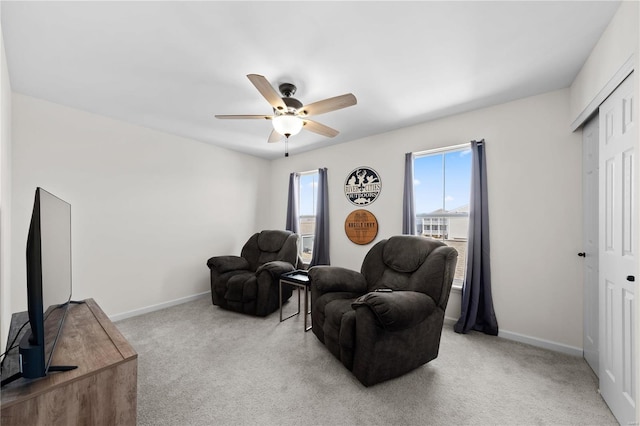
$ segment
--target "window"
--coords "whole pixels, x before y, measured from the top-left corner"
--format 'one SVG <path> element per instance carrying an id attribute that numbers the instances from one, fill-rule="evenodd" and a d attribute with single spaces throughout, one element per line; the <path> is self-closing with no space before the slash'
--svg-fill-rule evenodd
<path id="1" fill-rule="evenodd" d="M 318 170 L 310 172 L 305 172 L 300 174 L 299 187 L 299 227 L 301 238 L 301 243 L 299 246 L 300 255 L 304 263 L 308 264 L 312 260 L 316 218 L 317 189 L 318 181 Z"/>
<path id="2" fill-rule="evenodd" d="M 462 286 L 466 267 L 467 240 L 468 236 L 471 172 L 471 151 L 469 145 L 465 144 L 444 150 L 430 151 L 416 153 L 414 161 L 414 194 L 416 217 L 416 234 L 440 240 L 455 248 L 459 253 L 453 285 Z"/>

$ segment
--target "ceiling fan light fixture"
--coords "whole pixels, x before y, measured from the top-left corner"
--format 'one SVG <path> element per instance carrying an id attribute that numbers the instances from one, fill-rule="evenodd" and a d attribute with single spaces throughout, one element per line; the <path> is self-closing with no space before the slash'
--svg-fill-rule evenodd
<path id="1" fill-rule="evenodd" d="M 287 137 L 292 136 L 298 134 L 301 130 L 304 124 L 302 120 L 298 117 L 294 115 L 290 114 L 283 114 L 274 117 L 272 121 L 274 130 L 280 134 Z"/>
<path id="2" fill-rule="evenodd" d="M 271 120 L 273 128 L 267 141 L 273 143 L 281 140 L 280 136 L 285 136 L 285 146 L 290 137 L 299 133 L 303 127 L 309 131 L 327 137 L 334 137 L 338 135 L 339 131 L 307 118 L 311 116 L 318 115 L 352 106 L 357 104 L 357 99 L 353 94 L 348 93 L 308 104 L 304 104 L 298 100 L 292 97 L 296 91 L 296 86 L 290 83 L 283 83 L 279 85 L 280 92 L 279 94 L 264 76 L 257 74 L 247 74 L 248 78 L 273 109 L 273 115 L 214 115 L 220 119 L 261 119 Z"/>

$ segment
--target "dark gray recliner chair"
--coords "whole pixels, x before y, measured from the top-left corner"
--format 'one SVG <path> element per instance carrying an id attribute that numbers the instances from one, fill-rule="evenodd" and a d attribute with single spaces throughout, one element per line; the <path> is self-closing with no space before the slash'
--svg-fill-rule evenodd
<path id="1" fill-rule="evenodd" d="M 266 316 L 279 308 L 279 280 L 282 273 L 293 271 L 302 265 L 298 255 L 298 235 L 289 231 L 273 230 L 264 230 L 253 235 L 242 248 L 240 257 L 231 255 L 211 257 L 207 262 L 211 276 L 211 292 L 213 304 L 230 310 L 258 316 Z M 284 285 L 282 291 L 282 303 L 286 301 L 292 296 L 292 286 Z"/>
<path id="2" fill-rule="evenodd" d="M 309 270 L 312 298 L 312 330 L 317 337 L 366 387 L 404 374 L 436 358 L 438 354 L 445 310 L 451 289 L 458 254 L 455 249 L 435 240 L 417 236 L 395 236 L 375 244 L 364 258 L 360 273 L 340 267 L 322 266 L 313 267 Z M 393 291 L 379 291 L 385 289 Z"/>

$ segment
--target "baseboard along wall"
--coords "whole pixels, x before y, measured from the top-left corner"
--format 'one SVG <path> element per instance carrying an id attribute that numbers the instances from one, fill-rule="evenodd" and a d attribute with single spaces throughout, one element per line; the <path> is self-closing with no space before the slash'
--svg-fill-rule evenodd
<path id="1" fill-rule="evenodd" d="M 574 356 L 583 357 L 583 349 L 566 345 L 559 343 L 524 335 L 506 330 L 500 330 L 498 336 L 510 340 L 515 341 Z M 195 300 L 204 297 L 210 297 L 211 291 L 200 293 L 165 302 L 145 307 L 131 311 L 110 316 L 109 319 L 114 322 L 159 310 Z M 457 322 L 457 318 L 445 317 L 445 324 L 452 325 Z"/>
<path id="2" fill-rule="evenodd" d="M 211 297 L 211 291 L 207 291 L 205 292 L 196 294 L 172 300 L 154 305 L 149 306 L 138 309 L 131 311 L 110 316 L 109 315 L 109 319 L 114 322 L 141 315 L 163 309 L 195 300 L 204 297 Z"/>
<path id="3" fill-rule="evenodd" d="M 517 333 L 506 330 L 500 329 L 498 335 L 498 337 L 504 338 L 508 340 L 519 342 L 569 355 L 581 357 L 583 356 L 583 349 L 578 347 L 574 347 L 551 341 Z M 457 322 L 457 318 L 445 317 L 445 323 L 452 325 Z"/>

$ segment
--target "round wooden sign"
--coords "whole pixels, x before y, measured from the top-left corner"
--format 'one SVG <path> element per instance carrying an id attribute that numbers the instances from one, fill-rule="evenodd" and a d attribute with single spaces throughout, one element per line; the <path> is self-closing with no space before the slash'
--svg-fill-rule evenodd
<path id="1" fill-rule="evenodd" d="M 363 209 L 359 209 L 350 213 L 345 220 L 345 232 L 350 241 L 356 244 L 363 245 L 368 244 L 374 240 L 378 232 L 378 223 L 376 217 L 369 211 Z"/>

